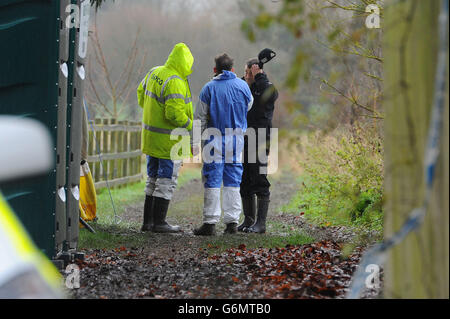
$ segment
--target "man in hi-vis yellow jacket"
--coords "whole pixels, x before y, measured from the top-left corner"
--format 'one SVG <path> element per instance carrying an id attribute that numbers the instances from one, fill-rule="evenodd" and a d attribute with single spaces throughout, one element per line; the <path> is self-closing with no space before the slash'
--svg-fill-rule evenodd
<path id="1" fill-rule="evenodd" d="M 171 131 L 175 129 L 184 128 L 184 132 L 192 131 L 193 121 L 193 111 L 191 94 L 187 78 L 191 74 L 194 59 L 187 45 L 183 43 L 178 43 L 174 47 L 165 64 L 151 69 L 140 84 L 137 90 L 138 103 L 143 109 L 142 150 L 147 156 L 147 180 L 145 192 L 144 217 L 142 231 L 151 231 L 160 233 L 179 232 L 181 227 L 170 225 L 165 221 L 170 201 L 177 184 L 178 173 L 181 166 L 183 157 L 192 156 L 189 145 L 190 135 Z M 188 152 L 181 152 L 187 148 L 176 148 L 179 144 L 188 143 Z"/>

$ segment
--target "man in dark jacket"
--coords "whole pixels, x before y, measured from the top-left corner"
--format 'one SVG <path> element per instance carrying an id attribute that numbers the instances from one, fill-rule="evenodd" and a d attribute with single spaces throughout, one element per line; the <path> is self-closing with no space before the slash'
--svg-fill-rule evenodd
<path id="1" fill-rule="evenodd" d="M 275 102 L 278 97 L 278 93 L 274 85 L 268 80 L 267 76 L 258 64 L 258 59 L 252 59 L 246 62 L 244 79 L 250 87 L 254 100 L 252 109 L 247 114 L 248 130 L 254 129 L 256 135 L 256 139 L 257 147 L 251 145 L 252 140 L 245 136 L 244 145 L 243 173 L 240 189 L 243 207 L 244 217 L 244 222 L 238 227 L 238 231 L 261 233 L 265 233 L 267 215 L 270 199 L 270 183 L 267 178 L 267 156 L 269 155 L 270 143 L 270 130 L 272 127 L 272 120 Z M 259 158 L 258 153 L 258 149 L 265 148 L 266 159 Z M 265 138 L 258 137 L 258 132 L 265 134 Z M 256 150 L 256 156 L 250 156 Z M 261 145 L 260 139 L 266 143 Z"/>

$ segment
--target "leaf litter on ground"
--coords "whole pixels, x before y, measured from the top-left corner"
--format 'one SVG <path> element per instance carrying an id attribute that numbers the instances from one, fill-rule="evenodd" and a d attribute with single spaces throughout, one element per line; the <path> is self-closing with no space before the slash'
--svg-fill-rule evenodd
<path id="1" fill-rule="evenodd" d="M 316 243 L 301 245 L 288 245 L 284 247 L 247 249 L 246 245 L 242 244 L 235 248 L 230 248 L 220 254 L 210 255 L 206 249 L 199 249 L 191 256 L 186 256 L 184 251 L 170 257 L 150 256 L 141 248 L 122 248 L 114 250 L 92 250 L 87 253 L 84 261 L 76 261 L 80 268 L 81 280 L 81 287 L 72 291 L 72 296 L 76 298 L 98 298 L 102 296 L 109 298 L 250 298 L 289 299 L 322 298 L 343 298 L 350 284 L 352 275 L 356 269 L 363 249 L 358 247 L 344 258 L 342 251 L 343 245 L 330 241 L 321 241 Z M 378 292 L 371 292 L 373 297 Z"/>

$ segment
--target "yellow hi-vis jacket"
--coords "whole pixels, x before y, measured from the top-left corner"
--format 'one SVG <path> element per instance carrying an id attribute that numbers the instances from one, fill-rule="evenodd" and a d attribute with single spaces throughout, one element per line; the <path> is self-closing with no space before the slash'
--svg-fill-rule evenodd
<path id="1" fill-rule="evenodd" d="M 151 69 L 140 84 L 137 90 L 138 103 L 143 109 L 142 152 L 153 157 L 164 159 L 179 159 L 191 156 L 190 147 L 190 138 L 189 134 L 185 135 L 171 133 L 171 131 L 177 128 L 184 128 L 188 131 L 192 131 L 193 121 L 193 115 L 192 98 L 187 78 L 192 72 L 192 68 L 194 59 L 187 45 L 183 43 L 178 43 L 174 47 L 165 64 Z M 172 148 L 178 143 L 184 145 L 182 150 L 180 147 L 176 152 L 177 158 L 173 158 Z M 188 152 L 184 151 L 188 148 Z"/>
<path id="2" fill-rule="evenodd" d="M 3 298 L 60 298 L 63 296 L 61 292 L 62 277 L 54 266 L 41 251 L 37 249 L 29 237 L 25 230 L 0 193 L 0 296 Z"/>

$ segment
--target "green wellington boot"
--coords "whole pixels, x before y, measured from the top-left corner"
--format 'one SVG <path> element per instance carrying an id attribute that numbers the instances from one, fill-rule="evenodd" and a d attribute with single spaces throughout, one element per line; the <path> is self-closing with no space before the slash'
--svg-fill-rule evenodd
<path id="1" fill-rule="evenodd" d="M 199 236 L 214 236 L 215 234 L 215 224 L 206 224 L 204 223 L 201 227 L 194 229 L 193 234 Z"/>
<path id="2" fill-rule="evenodd" d="M 253 225 L 246 229 L 246 232 L 253 233 L 265 233 L 266 229 L 266 220 L 270 201 L 269 197 L 258 197 L 257 218 L 256 222 Z"/>
<path id="3" fill-rule="evenodd" d="M 148 196 L 148 194 L 145 198 L 144 209 L 143 224 L 141 228 L 141 231 L 145 232 L 147 231 L 151 231 L 153 226 L 153 206 L 152 208 L 153 202 L 153 196 Z"/>
<path id="4" fill-rule="evenodd" d="M 226 229 L 224 230 L 224 234 L 236 234 L 237 232 L 237 223 L 230 223 L 226 224 Z"/>
<path id="5" fill-rule="evenodd" d="M 253 196 L 246 197 L 242 197 L 242 205 L 244 216 L 244 220 L 242 224 L 237 227 L 237 231 L 241 232 L 245 231 L 245 228 L 247 228 L 254 224 L 256 215 L 256 195 L 251 195 Z"/>
<path id="6" fill-rule="evenodd" d="M 154 197 L 153 202 L 153 226 L 152 231 L 158 233 L 176 233 L 181 231 L 180 226 L 173 226 L 169 224 L 165 221 L 167 214 L 170 201 L 163 198 L 158 197 Z"/>

